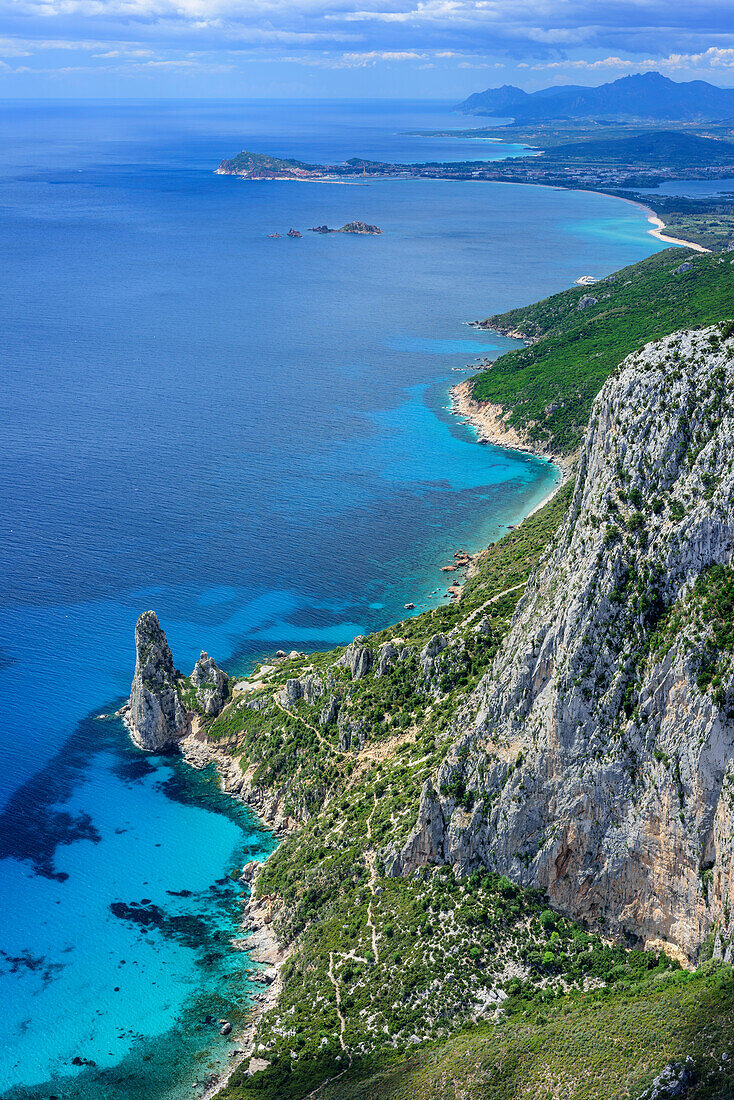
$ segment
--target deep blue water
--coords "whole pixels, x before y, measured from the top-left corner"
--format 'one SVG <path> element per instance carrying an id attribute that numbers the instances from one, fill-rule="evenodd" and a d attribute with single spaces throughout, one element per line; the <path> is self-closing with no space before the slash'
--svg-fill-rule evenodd
<path id="1" fill-rule="evenodd" d="M 240 956 L 226 948 L 237 927 L 239 889 L 227 876 L 249 858 L 266 856 L 275 843 L 250 815 L 221 797 L 211 776 L 193 775 L 173 759 L 147 758 L 131 747 L 119 723 L 93 720 L 125 697 L 133 670 L 133 623 L 142 609 L 157 609 L 180 667 L 189 669 L 202 646 L 234 670 L 275 649 L 326 647 L 401 618 L 408 599 L 424 609 L 444 599 L 441 568 L 459 545 L 477 550 L 541 500 L 557 475 L 546 462 L 475 444 L 472 433 L 447 412 L 447 387 L 463 376 L 452 369 L 511 348 L 514 343 L 460 323 L 555 292 L 584 274 L 602 275 L 659 249 L 641 210 L 604 196 L 501 184 L 388 181 L 365 185 L 248 183 L 212 174 L 219 160 L 246 147 L 321 162 L 360 156 L 399 160 L 477 157 L 476 141 L 421 138 L 411 131 L 461 124 L 438 103 L 64 103 L 5 103 L 0 110 L 0 300 L 6 394 L 0 414 L 1 506 L 0 672 L 5 721 L 0 824 L 0 1042 L 8 1055 L 0 1068 L 0 1097 L 181 1099 L 222 1060 L 226 1044 L 202 1021 L 248 1003 Z M 267 234 L 357 218 L 381 225 L 380 237 L 269 238 Z M 516 155 L 517 147 L 482 144 L 481 156 Z"/>

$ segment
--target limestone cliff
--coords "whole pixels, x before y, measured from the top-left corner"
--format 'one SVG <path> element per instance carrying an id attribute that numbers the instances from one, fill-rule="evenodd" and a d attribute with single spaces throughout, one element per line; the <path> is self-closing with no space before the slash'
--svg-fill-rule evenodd
<path id="1" fill-rule="evenodd" d="M 730 906 L 734 889 L 734 679 L 730 628 L 734 587 L 734 346 L 729 325 L 673 335 L 630 356 L 598 395 L 582 451 L 570 513 L 517 606 L 512 628 L 494 662 L 453 721 L 451 748 L 434 781 L 423 786 L 418 822 L 406 843 L 383 853 L 389 872 L 403 875 L 426 863 L 448 861 L 465 873 L 479 864 L 505 873 L 518 882 L 544 888 L 558 909 L 693 959 L 706 934 L 716 929 L 724 955 L 734 928 Z"/>
<path id="2" fill-rule="evenodd" d="M 154 611 L 147 611 L 139 617 L 135 629 L 136 663 L 128 709 L 125 718 L 133 740 L 139 747 L 148 751 L 157 751 L 178 741 L 187 729 L 187 716 L 176 685 L 176 674 L 170 647 Z"/>

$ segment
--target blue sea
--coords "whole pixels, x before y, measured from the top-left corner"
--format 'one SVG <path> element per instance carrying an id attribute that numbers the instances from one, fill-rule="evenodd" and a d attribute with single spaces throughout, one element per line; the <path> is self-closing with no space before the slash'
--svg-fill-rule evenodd
<path id="1" fill-rule="evenodd" d="M 0 669 L 4 719 L 0 836 L 0 1096 L 5 1100 L 183 1100 L 225 1063 L 228 1045 L 215 1021 L 246 1013 L 253 987 L 244 977 L 248 956 L 232 949 L 243 893 L 232 876 L 249 858 L 265 858 L 277 842 L 246 810 L 220 795 L 214 776 L 189 772 L 175 757 L 150 758 L 132 748 L 120 723 L 94 718 L 121 705 L 134 665 L 133 627 L 143 609 L 157 610 L 179 666 L 188 671 L 202 647 L 234 672 L 276 648 L 321 649 L 398 620 L 408 600 L 424 610 L 445 600 L 441 568 L 460 546 L 473 551 L 500 535 L 549 493 L 558 472 L 544 461 L 483 445 L 448 412 L 448 390 L 471 364 L 516 345 L 462 323 L 565 289 L 582 275 L 600 276 L 658 250 L 643 211 L 606 196 L 513 185 L 394 180 L 357 185 L 242 181 L 213 174 L 219 160 L 246 148 L 318 162 L 355 156 L 406 161 L 516 156 L 516 144 L 418 136 L 420 131 L 462 125 L 445 104 L 412 102 L 4 102 L 0 108 L 0 319 L 3 347 Z M 307 227 L 357 219 L 378 224 L 380 237 L 318 236 Z M 302 239 L 269 238 L 292 227 L 304 232 Z"/>

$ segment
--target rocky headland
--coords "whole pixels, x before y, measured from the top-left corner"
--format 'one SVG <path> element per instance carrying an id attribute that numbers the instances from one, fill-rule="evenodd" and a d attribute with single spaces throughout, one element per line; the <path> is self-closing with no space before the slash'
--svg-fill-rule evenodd
<path id="1" fill-rule="evenodd" d="M 567 420 L 532 421 L 525 437 L 505 406 L 477 402 L 488 439 L 537 451 L 538 432 L 549 437 L 547 454 L 566 461 L 566 482 L 551 501 L 479 556 L 458 552 L 446 571 L 471 567 L 454 601 L 342 648 L 312 655 L 280 653 L 234 682 L 203 653 L 190 678 L 179 675 L 154 613 L 142 615 L 136 630 L 137 660 L 127 724 L 144 749 L 176 744 L 195 767 L 216 763 L 226 789 L 252 806 L 283 838 L 261 870 L 243 869 L 252 890 L 244 918 L 275 964 L 276 991 L 254 1023 L 246 1056 L 223 1087 L 226 1098 L 279 1097 L 286 1076 L 293 1096 L 357 1097 L 360 1075 L 377 1066 L 379 1096 L 400 1096 L 379 1068 L 399 1055 L 410 1081 L 412 1046 L 449 1058 L 457 1031 L 495 1066 L 515 1049 L 541 1051 L 545 1076 L 571 1098 L 590 1077 L 574 1031 L 607 1000 L 619 1008 L 592 1031 L 594 1098 L 611 1097 L 604 1080 L 637 1099 L 667 1082 L 725 1082 L 734 1022 L 734 916 L 734 471 L 734 323 L 727 321 L 673 330 L 625 354 L 600 387 L 578 446 Z M 583 333 L 607 307 L 606 288 L 580 312 L 580 287 L 532 308 L 538 345 L 512 354 L 535 369 L 564 356 L 559 323 Z M 712 309 L 706 287 L 729 285 L 726 262 L 706 257 L 682 272 L 676 257 L 656 261 L 653 271 L 684 313 L 682 284 L 697 310 Z M 534 1047 L 521 1028 L 542 1026 L 553 1018 L 553 1049 Z M 624 296 L 649 287 L 647 260 L 621 282 Z M 451 1080 L 492 1082 L 459 1058 Z M 698 1042 L 703 1005 L 719 1038 Z M 620 311 L 619 334 L 650 305 L 640 297 L 639 312 Z M 533 1078 L 520 1076 L 517 1095 L 527 1097 Z M 411 1096 L 445 1096 L 417 1085 Z M 468 383 L 461 400 L 475 400 Z"/>
<path id="2" fill-rule="evenodd" d="M 156 752 L 176 746 L 199 725 L 199 719 L 217 717 L 229 694 L 228 678 L 203 650 L 189 678 L 184 677 L 175 667 L 166 636 L 153 610 L 143 613 L 138 619 L 135 630 L 136 662 L 129 701 L 118 713 L 125 723 L 135 744 L 145 751 Z"/>

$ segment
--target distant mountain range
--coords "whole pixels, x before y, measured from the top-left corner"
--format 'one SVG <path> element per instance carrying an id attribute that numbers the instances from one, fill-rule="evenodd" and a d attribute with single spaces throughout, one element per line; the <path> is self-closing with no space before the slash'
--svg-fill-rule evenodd
<path id="1" fill-rule="evenodd" d="M 458 109 L 467 113 L 513 118 L 518 123 L 534 123 L 586 118 L 599 119 L 675 120 L 708 121 L 734 118 L 734 88 L 720 88 L 704 81 L 676 82 L 655 71 L 623 77 L 595 88 L 576 86 L 553 87 L 530 93 L 510 85 L 475 93 L 458 105 Z"/>

